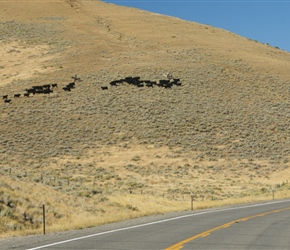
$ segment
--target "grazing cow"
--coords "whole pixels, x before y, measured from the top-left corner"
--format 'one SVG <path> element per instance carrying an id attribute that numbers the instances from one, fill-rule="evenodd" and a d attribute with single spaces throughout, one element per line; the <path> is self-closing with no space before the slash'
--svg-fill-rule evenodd
<path id="1" fill-rule="evenodd" d="M 153 82 L 150 82 L 146 83 L 146 86 L 149 87 L 153 87 Z"/>
<path id="2" fill-rule="evenodd" d="M 132 83 L 136 85 L 140 83 L 140 77 L 138 76 L 136 77 L 132 77 Z"/>
<path id="3" fill-rule="evenodd" d="M 67 83 L 67 87 L 74 88 L 75 86 L 75 82 L 72 82 L 68 84 Z"/>
<path id="4" fill-rule="evenodd" d="M 27 93 L 31 94 L 29 93 L 35 94 L 36 93 L 36 89 L 32 88 L 30 89 L 24 89 L 28 92 Z"/>
<path id="5" fill-rule="evenodd" d="M 8 95 L 3 95 L 3 99 L 7 99 L 8 97 Z"/>
<path id="6" fill-rule="evenodd" d="M 139 82 L 143 83 L 147 83 L 145 84 L 150 83 L 152 82 L 149 80 L 142 80 Z"/>
<path id="7" fill-rule="evenodd" d="M 170 80 L 159 80 L 159 83 L 162 84 L 166 84 L 170 82 Z"/>
<path id="8" fill-rule="evenodd" d="M 24 95 L 23 93 L 24 97 L 29 97 L 30 93 L 24 93 Z"/>
<path id="9" fill-rule="evenodd" d="M 10 103 L 11 101 L 11 99 L 5 99 L 4 102 L 6 103 Z"/>
<path id="10" fill-rule="evenodd" d="M 35 93 L 38 94 L 39 94 L 43 93 L 43 89 L 35 89 Z"/>
<path id="11" fill-rule="evenodd" d="M 67 91 L 71 91 L 71 88 L 67 86 L 62 88 L 64 89 L 63 90 Z"/>
<path id="12" fill-rule="evenodd" d="M 57 87 L 57 83 L 53 83 L 55 84 L 51 84 L 52 88 Z"/>
<path id="13" fill-rule="evenodd" d="M 164 84 L 163 87 L 166 88 L 171 88 L 172 86 L 172 84 L 170 83 L 166 83 L 168 84 Z"/>
<path id="14" fill-rule="evenodd" d="M 101 89 L 104 90 L 108 90 L 108 87 L 106 86 L 101 86 Z"/>
<path id="15" fill-rule="evenodd" d="M 132 81 L 133 77 L 129 76 L 130 77 L 125 77 L 125 81 Z"/>
<path id="16" fill-rule="evenodd" d="M 174 78 L 173 77 L 173 82 L 176 83 L 180 81 L 180 79 Z"/>
<path id="17" fill-rule="evenodd" d="M 133 77 L 129 76 L 131 77 L 127 77 L 123 80 L 129 84 L 137 85 L 140 83 L 139 79 L 140 81 L 140 77 L 139 76 L 135 77 Z"/>
<path id="18" fill-rule="evenodd" d="M 180 79 L 174 78 L 173 77 L 172 84 L 177 86 L 181 86 L 181 84 Z"/>
<path id="19" fill-rule="evenodd" d="M 14 98 L 17 98 L 21 96 L 21 94 L 14 94 Z"/>
<path id="20" fill-rule="evenodd" d="M 43 89 L 42 92 L 44 94 L 48 94 L 53 92 L 54 91 L 49 88 L 46 89 Z"/>
<path id="21" fill-rule="evenodd" d="M 43 86 L 32 86 L 33 89 L 38 90 L 42 90 L 43 88 Z"/>
<path id="22" fill-rule="evenodd" d="M 110 84 L 112 86 L 117 86 L 118 83 L 120 83 L 119 80 L 113 80 L 115 81 L 111 81 Z"/>
<path id="23" fill-rule="evenodd" d="M 46 84 L 41 86 L 44 88 L 50 88 L 51 87 L 50 84 Z"/>

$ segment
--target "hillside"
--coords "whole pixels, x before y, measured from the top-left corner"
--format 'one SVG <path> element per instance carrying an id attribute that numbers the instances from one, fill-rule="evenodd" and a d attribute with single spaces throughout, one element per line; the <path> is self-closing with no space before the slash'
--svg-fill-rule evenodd
<path id="1" fill-rule="evenodd" d="M 39 205 L 48 198 L 52 208 L 50 231 L 96 225 L 96 221 L 83 225 L 77 221 L 92 217 L 99 218 L 113 213 L 117 216 L 109 221 L 125 219 L 128 211 L 132 212 L 131 217 L 188 208 L 187 200 L 192 191 L 199 202 L 214 201 L 268 193 L 271 189 L 288 190 L 290 145 L 289 130 L 289 115 L 290 53 L 244 38 L 224 30 L 132 8 L 123 7 L 98 1 L 65 0 L 45 1 L 0 1 L 0 94 L 12 100 L 0 103 L 0 173 L 0 191 L 2 195 L 0 202 L 0 231 L 3 235 L 16 234 L 21 229 L 39 229 L 41 221 L 27 219 L 27 214 L 39 215 Z M 165 72 L 171 72 L 174 78 L 179 78 L 182 86 L 162 87 L 138 87 L 124 82 L 113 87 L 109 82 L 131 76 L 152 81 L 164 80 Z M 57 84 L 50 93 L 31 94 L 25 97 L 26 89 L 47 84 Z M 66 214 L 67 206 L 72 207 L 80 216 L 74 220 Z M 73 81 L 72 76 L 80 77 L 71 91 L 64 91 L 63 87 Z M 57 225 L 61 218 L 71 223 L 60 229 Z M 22 94 L 17 99 L 13 94 Z M 158 202 L 158 208 L 151 204 Z M 85 210 L 83 215 L 78 209 Z"/>

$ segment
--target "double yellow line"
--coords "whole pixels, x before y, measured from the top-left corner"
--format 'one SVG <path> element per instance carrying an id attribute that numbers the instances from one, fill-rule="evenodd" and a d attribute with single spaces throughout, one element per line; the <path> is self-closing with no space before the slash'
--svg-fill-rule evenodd
<path id="1" fill-rule="evenodd" d="M 257 217 L 261 217 L 266 215 L 283 211 L 288 210 L 290 210 L 290 207 L 286 208 L 280 209 L 279 210 L 275 210 L 268 212 L 255 215 L 247 217 L 232 221 L 217 227 L 211 229 L 201 233 L 193 236 L 177 243 L 165 249 L 166 250 L 177 250 L 182 249 L 184 244 L 189 243 L 189 242 L 201 237 L 205 237 L 211 234 L 212 232 L 229 227 L 234 224 L 237 223 L 246 221 Z"/>

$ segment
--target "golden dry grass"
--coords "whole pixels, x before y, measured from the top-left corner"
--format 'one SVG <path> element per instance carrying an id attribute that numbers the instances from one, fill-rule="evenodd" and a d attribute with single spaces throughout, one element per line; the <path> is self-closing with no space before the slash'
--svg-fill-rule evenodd
<path id="1" fill-rule="evenodd" d="M 286 180 L 289 175 L 289 169 L 264 176 L 260 176 L 261 167 L 255 170 L 233 168 L 239 161 L 227 162 L 227 167 L 224 167 L 224 162 L 215 162 L 215 167 L 211 168 L 212 162 L 204 160 L 196 167 L 197 161 L 190 159 L 194 156 L 178 152 L 177 156 L 166 148 L 143 147 L 137 146 L 129 149 L 103 148 L 96 151 L 90 150 L 82 157 L 66 157 L 49 163 L 39 171 L 31 169 L 31 166 L 22 166 L 17 169 L 13 169 L 9 175 L 9 168 L 1 178 L 2 204 L 2 215 L 1 219 L 2 237 L 42 233 L 42 203 L 46 204 L 47 226 L 47 232 L 50 232 L 90 227 L 128 219 L 136 217 L 191 209 L 191 194 L 194 198 L 194 209 L 202 209 L 212 207 L 250 202 L 271 200 L 273 196 L 272 190 L 274 190 L 275 199 L 282 199 L 290 196 L 289 184 L 280 180 Z M 25 213 L 33 218 L 33 223 L 23 219 Z M 11 208 L 7 206 L 9 199 L 12 203 Z M 12 214 L 4 214 L 8 209 Z M 97 172 L 102 169 L 100 176 Z"/>

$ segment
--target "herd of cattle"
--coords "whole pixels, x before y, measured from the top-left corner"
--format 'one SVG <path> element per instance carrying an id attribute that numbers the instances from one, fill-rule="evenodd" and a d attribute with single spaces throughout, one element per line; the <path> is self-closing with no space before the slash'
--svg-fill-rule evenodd
<path id="1" fill-rule="evenodd" d="M 157 83 L 157 81 L 145 80 L 141 80 L 139 76 L 135 77 L 133 77 L 129 76 L 131 77 L 126 77 L 123 79 L 115 80 L 110 82 L 110 85 L 113 86 L 118 86 L 119 84 L 126 83 L 130 85 L 133 85 L 137 87 L 151 87 L 156 86 L 166 88 L 171 88 L 175 85 L 176 86 L 181 86 L 181 84 L 180 79 L 172 78 L 173 77 L 168 77 L 168 79 L 159 80 Z M 101 88 L 104 90 L 109 88 L 105 86 L 104 86 Z"/>
<path id="2" fill-rule="evenodd" d="M 174 86 L 181 86 L 182 84 L 179 79 L 167 76 L 167 79 L 163 79 L 158 81 L 144 80 L 140 80 L 142 79 L 138 76 L 134 77 L 130 76 L 123 79 L 114 80 L 110 82 L 111 87 L 112 86 L 117 86 L 123 83 L 125 83 L 138 87 L 152 87 L 154 86 L 166 88 L 171 88 Z M 48 94 L 53 93 L 54 89 L 54 88 L 58 87 L 57 83 L 53 83 L 55 84 L 47 84 L 43 85 L 33 86 L 30 88 L 25 89 L 25 93 L 21 94 L 17 93 L 13 95 L 14 98 L 18 98 L 22 95 L 25 97 L 29 97 L 30 95 L 41 94 Z M 75 88 L 75 83 L 78 81 L 82 81 L 80 77 L 77 77 L 76 75 L 72 77 L 73 81 L 67 84 L 63 87 L 61 88 L 65 91 L 71 91 L 71 89 Z M 11 103 L 12 101 L 11 96 L 9 99 L 8 95 L 3 95 L 3 99 L 5 103 Z M 108 90 L 108 86 L 101 86 L 102 91 L 103 90 Z"/>
<path id="3" fill-rule="evenodd" d="M 57 83 L 52 83 L 54 84 L 48 84 L 33 86 L 30 88 L 26 88 L 24 93 L 23 94 L 17 93 L 13 95 L 14 98 L 18 98 L 21 97 L 22 94 L 24 98 L 25 97 L 29 97 L 30 95 L 41 94 L 48 94 L 53 93 L 54 89 L 54 88 L 58 87 Z M 62 89 L 65 91 L 71 91 L 71 89 L 75 88 L 75 85 L 76 81 L 82 81 L 80 77 L 77 77 L 76 75 L 72 77 L 74 81 L 67 84 Z M 3 95 L 2 97 L 5 103 L 11 103 L 12 101 L 11 97 L 8 97 L 8 95 Z"/>

